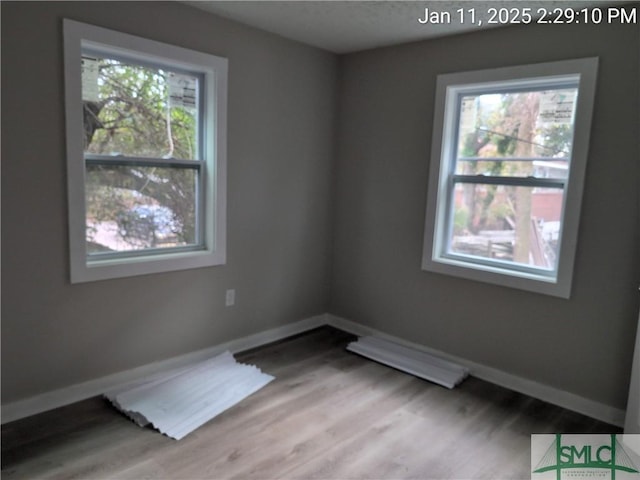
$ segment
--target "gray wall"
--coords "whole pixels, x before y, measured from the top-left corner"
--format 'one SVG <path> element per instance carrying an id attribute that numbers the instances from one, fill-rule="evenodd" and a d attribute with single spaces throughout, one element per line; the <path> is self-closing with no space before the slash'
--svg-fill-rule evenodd
<path id="1" fill-rule="evenodd" d="M 342 56 L 340 64 L 338 158 L 336 180 L 331 312 L 406 339 L 619 408 L 625 407 L 638 308 L 639 260 L 638 195 L 639 144 L 638 51 L 640 38 L 637 26 L 564 26 L 551 25 L 506 28 Z M 590 56 L 601 57 L 572 295 L 566 300 L 420 271 L 436 75 L 444 73 Z"/>
<path id="2" fill-rule="evenodd" d="M 335 56 L 213 16 L 179 3 L 140 2 L 2 3 L 2 399 L 4 403 L 217 344 L 327 311 L 328 295 L 331 196 L 337 61 Z M 229 58 L 228 163 L 228 262 L 226 266 L 75 285 L 69 283 L 62 61 L 62 21 L 66 17 Z M 236 288 L 236 307 L 224 308 L 224 298 L 227 288 Z"/>

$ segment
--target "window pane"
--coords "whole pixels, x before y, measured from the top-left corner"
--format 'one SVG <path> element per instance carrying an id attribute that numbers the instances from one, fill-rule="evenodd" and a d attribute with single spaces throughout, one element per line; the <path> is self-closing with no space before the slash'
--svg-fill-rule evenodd
<path id="1" fill-rule="evenodd" d="M 497 259 L 549 270 L 555 270 L 557 263 L 557 257 L 561 224 L 564 191 L 560 189 L 504 186 L 458 183 L 454 190 L 452 227 L 449 248 L 450 253 L 465 254 L 490 259 Z"/>
<path id="2" fill-rule="evenodd" d="M 458 134 L 458 158 L 471 157 L 489 158 L 504 157 L 529 158 L 534 157 L 570 158 L 573 138 L 573 125 L 577 93 L 577 88 L 563 88 L 540 91 L 532 91 L 470 95 L 461 95 L 460 100 L 460 118 Z M 519 162 L 519 165 L 514 163 L 513 168 L 521 167 L 524 175 L 530 175 L 534 167 L 527 162 Z"/>
<path id="3" fill-rule="evenodd" d="M 84 113 L 85 153 L 147 157 L 168 157 L 184 159 L 199 159 L 197 142 L 198 104 L 198 77 L 169 71 L 165 69 L 151 68 L 106 58 L 84 55 L 82 59 L 82 94 Z"/>
<path id="4" fill-rule="evenodd" d="M 118 252 L 191 245 L 196 244 L 196 219 L 197 173 L 196 169 L 122 166 L 87 165 L 86 186 L 86 230 L 87 252 L 92 253 L 114 251 Z"/>

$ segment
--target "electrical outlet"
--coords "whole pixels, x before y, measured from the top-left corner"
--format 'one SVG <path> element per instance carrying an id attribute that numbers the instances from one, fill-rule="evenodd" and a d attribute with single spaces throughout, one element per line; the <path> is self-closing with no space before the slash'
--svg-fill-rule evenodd
<path id="1" fill-rule="evenodd" d="M 226 291 L 225 304 L 227 307 L 232 306 L 235 304 L 235 291 L 234 289 L 230 289 Z"/>

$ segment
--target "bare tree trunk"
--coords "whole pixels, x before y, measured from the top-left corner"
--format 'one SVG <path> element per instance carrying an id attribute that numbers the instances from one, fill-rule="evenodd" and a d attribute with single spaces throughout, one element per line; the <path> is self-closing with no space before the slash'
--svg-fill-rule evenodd
<path id="1" fill-rule="evenodd" d="M 84 129 L 85 150 L 90 146 L 95 131 L 100 128 L 103 128 L 103 124 L 98 118 L 103 105 L 101 103 L 95 102 L 83 101 Z"/>
<path id="2" fill-rule="evenodd" d="M 532 201 L 530 189 L 525 187 L 515 187 L 515 204 L 516 212 L 515 219 L 515 234 L 516 240 L 514 248 L 514 262 L 528 264 L 531 247 L 531 223 Z M 538 109 L 538 100 L 534 94 L 527 94 L 522 102 L 518 102 L 513 106 L 517 109 L 515 117 L 521 119 L 517 135 L 519 140 L 516 146 L 515 156 L 520 157 L 533 156 L 532 143 L 526 143 L 533 141 L 533 135 Z M 519 172 L 520 176 L 528 176 L 533 174 L 533 164 L 529 162 L 523 162 Z"/>

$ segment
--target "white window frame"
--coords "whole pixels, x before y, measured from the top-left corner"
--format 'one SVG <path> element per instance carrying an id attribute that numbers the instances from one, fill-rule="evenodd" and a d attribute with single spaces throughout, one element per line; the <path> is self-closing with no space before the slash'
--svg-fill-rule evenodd
<path id="1" fill-rule="evenodd" d="M 65 93 L 70 266 L 71 282 L 76 283 L 220 265 L 226 264 L 226 173 L 227 87 L 228 61 L 224 58 L 66 19 L 63 20 L 64 41 Z M 202 166 L 200 172 L 201 203 L 202 215 L 197 215 L 201 237 L 196 247 L 175 248 L 168 252 L 129 252 L 103 259 L 88 257 L 86 243 L 86 222 L 84 133 L 81 74 L 82 49 L 88 49 L 142 62 L 156 64 L 185 71 L 195 72 L 203 77 L 202 126 Z"/>
<path id="2" fill-rule="evenodd" d="M 586 168 L 598 62 L 597 57 L 486 70 L 438 75 L 436 90 L 433 133 L 427 200 L 422 264 L 423 270 L 565 298 L 570 297 L 583 187 Z M 447 217 L 450 207 L 455 147 L 459 116 L 459 96 L 467 92 L 482 92 L 483 88 L 495 90 L 512 88 L 516 85 L 527 87 L 545 86 L 551 84 L 561 84 L 570 80 L 577 80 L 579 90 L 576 105 L 573 144 L 569 174 L 564 186 L 564 200 L 557 268 L 552 272 L 543 272 L 539 269 L 522 267 L 497 261 L 478 261 L 448 252 Z"/>

